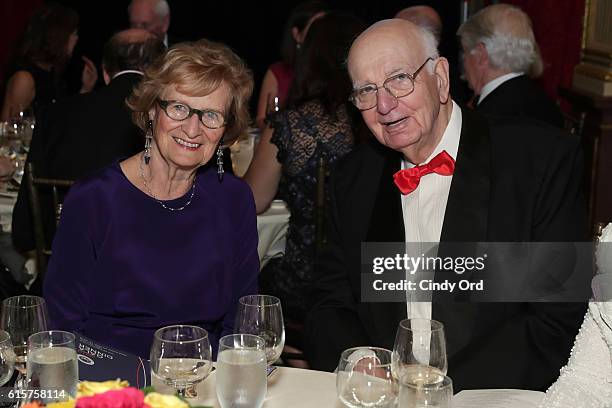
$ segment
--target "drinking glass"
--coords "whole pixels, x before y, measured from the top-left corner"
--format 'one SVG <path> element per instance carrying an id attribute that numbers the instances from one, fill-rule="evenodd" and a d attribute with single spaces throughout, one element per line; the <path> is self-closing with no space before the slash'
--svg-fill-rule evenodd
<path id="1" fill-rule="evenodd" d="M 174 325 L 161 328 L 155 332 L 150 354 L 150 359 L 152 374 L 164 383 L 175 388 L 181 397 L 196 397 L 195 386 L 209 375 L 212 365 L 212 351 L 207 331 L 198 326 L 182 325 Z"/>
<path id="2" fill-rule="evenodd" d="M 374 347 L 357 347 L 346 350 L 342 353 L 338 367 L 336 383 L 338 397 L 345 406 L 353 408 L 370 407 L 375 408 L 394 407 L 397 399 L 397 383 L 392 374 L 391 365 L 391 351 L 386 349 Z"/>
<path id="3" fill-rule="evenodd" d="M 447 360 L 444 330 L 443 324 L 437 321 L 428 319 L 407 319 L 400 322 L 396 335 L 392 357 L 394 377 L 401 381 L 415 383 L 439 382 L 441 377 L 447 374 Z"/>
<path id="4" fill-rule="evenodd" d="M 15 354 L 13 348 L 12 342 L 9 334 L 5 330 L 0 330 L 0 386 L 4 385 L 12 376 L 13 374 L 15 363 Z"/>
<path id="5" fill-rule="evenodd" d="M 216 392 L 221 408 L 260 408 L 263 404 L 267 389 L 267 381 L 265 343 L 261 337 L 249 334 L 233 334 L 220 338 L 216 369 Z"/>
<path id="6" fill-rule="evenodd" d="M 28 340 L 29 336 L 35 333 L 47 330 L 48 314 L 45 301 L 42 297 L 22 295 L 5 299 L 2 303 L 2 310 L 0 318 L 0 328 L 8 332 L 12 341 L 15 358 L 15 367 L 19 373 L 18 377 L 15 383 L 16 388 L 21 389 L 25 389 L 24 379 L 26 374 L 26 366 L 28 351 Z"/>
<path id="7" fill-rule="evenodd" d="M 399 403 L 399 407 L 406 408 L 452 408 L 453 389 L 452 380 L 446 376 L 442 376 L 439 381 L 427 384 L 423 383 L 419 384 L 400 382 Z"/>
<path id="8" fill-rule="evenodd" d="M 249 295 L 240 298 L 237 312 L 235 320 L 235 332 L 241 334 L 251 334 L 261 337 L 265 342 L 265 348 L 267 363 L 269 365 L 273 364 L 280 356 L 284 347 L 285 337 L 285 333 L 282 309 L 280 301 L 277 297 L 265 295 Z"/>
<path id="9" fill-rule="evenodd" d="M 75 347 L 75 334 L 63 331 L 43 331 L 30 336 L 28 340 L 28 351 L 27 378 L 28 388 L 43 390 L 46 395 L 40 395 L 42 403 L 65 401 L 76 398 L 78 377 L 78 368 L 77 355 Z"/>

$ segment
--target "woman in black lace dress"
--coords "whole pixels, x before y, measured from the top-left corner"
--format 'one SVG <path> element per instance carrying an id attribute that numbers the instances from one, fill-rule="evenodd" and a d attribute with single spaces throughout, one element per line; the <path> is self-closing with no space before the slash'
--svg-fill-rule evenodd
<path id="1" fill-rule="evenodd" d="M 354 142 L 354 133 L 352 117 L 355 113 L 349 105 L 348 98 L 352 88 L 344 63 L 348 49 L 352 41 L 365 27 L 356 17 L 344 13 L 331 12 L 313 23 L 302 47 L 302 52 L 298 58 L 295 78 L 289 93 L 287 109 L 278 113 L 271 120 L 271 128 L 265 129 L 251 165 L 244 178 L 253 190 L 258 213 L 265 211 L 276 196 L 287 202 L 291 213 L 284 256 L 270 260 L 260 272 L 260 287 L 262 293 L 275 295 L 281 299 L 285 315 L 295 321 L 304 320 L 306 289 L 310 281 L 315 255 L 315 204 L 318 161 L 323 157 L 328 168 L 352 149 Z"/>

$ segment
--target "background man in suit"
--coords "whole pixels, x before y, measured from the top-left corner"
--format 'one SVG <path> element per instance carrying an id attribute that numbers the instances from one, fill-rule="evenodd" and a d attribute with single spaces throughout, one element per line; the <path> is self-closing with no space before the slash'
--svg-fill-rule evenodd
<path id="1" fill-rule="evenodd" d="M 142 76 L 142 70 L 166 50 L 161 41 L 151 33 L 142 29 L 129 29 L 116 34 L 105 44 L 103 60 L 103 76 L 107 86 L 88 94 L 79 95 L 51 106 L 38 116 L 27 160 L 34 165 L 35 176 L 74 180 L 110 164 L 115 160 L 130 156 L 143 149 L 144 137 L 132 122 L 130 113 L 124 102 Z M 13 245 L 22 252 L 35 248 L 28 191 L 26 183 L 22 183 L 13 214 L 12 227 Z M 49 211 L 44 213 L 47 241 L 50 245 L 54 232 L 54 215 Z M 40 205 L 45 209 L 51 209 L 52 205 Z"/>
<path id="2" fill-rule="evenodd" d="M 342 350 L 359 344 L 392 348 L 398 322 L 407 317 L 433 318 L 445 324 L 450 374 L 457 390 L 469 388 L 518 388 L 545 389 L 557 377 L 559 369 L 565 362 L 586 307 L 583 303 L 461 303 L 434 295 L 432 302 L 365 302 L 361 300 L 361 246 L 363 242 L 482 242 L 575 241 L 584 238 L 585 211 L 580 189 L 582 163 L 577 140 L 552 127 L 535 124 L 523 125 L 514 120 L 492 125 L 472 113 L 460 109 L 449 97 L 448 65 L 446 59 L 438 56 L 435 38 L 431 33 L 407 21 L 396 19 L 376 23 L 356 39 L 349 52 L 348 65 L 354 88 L 353 99 L 376 140 L 358 147 L 334 170 L 329 190 L 327 245 L 319 259 L 310 294 L 313 304 L 305 328 L 304 351 L 314 369 L 334 370 Z M 424 174 L 416 188 L 405 180 L 414 172 Z M 441 164 L 429 174 L 419 164 L 437 162 Z M 552 277 L 549 285 L 561 284 Z"/>
<path id="3" fill-rule="evenodd" d="M 434 8 L 426 5 L 417 5 L 405 8 L 399 11 L 394 17 L 409 21 L 430 31 L 434 34 L 437 42 L 440 43 L 442 37 L 443 25 L 441 17 Z M 467 101 L 467 97 L 470 93 L 464 81 L 460 81 L 460 69 L 454 64 L 449 64 L 450 90 L 453 100 L 463 106 Z"/>
<path id="4" fill-rule="evenodd" d="M 519 116 L 539 120 L 558 127 L 564 127 L 564 118 L 559 108 L 537 84 L 531 79 L 540 76 L 543 68 L 540 52 L 533 33 L 530 19 L 523 11 L 514 6 L 506 4 L 499 4 L 489 6 L 481 10 L 460 26 L 458 30 L 462 45 L 465 76 L 470 86 L 478 97 L 475 110 L 487 115 Z"/>
<path id="5" fill-rule="evenodd" d="M 170 24 L 170 9 L 166 0 L 132 0 L 128 7 L 128 11 L 130 23 L 130 27 L 144 29 L 154 34 L 163 40 L 164 45 L 168 47 L 169 45 L 167 32 Z"/>

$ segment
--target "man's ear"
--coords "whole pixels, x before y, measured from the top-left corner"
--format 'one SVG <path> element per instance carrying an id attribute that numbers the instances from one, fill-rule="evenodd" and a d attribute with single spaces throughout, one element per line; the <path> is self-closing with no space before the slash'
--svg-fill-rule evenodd
<path id="1" fill-rule="evenodd" d="M 476 61 L 479 67 L 481 67 L 485 68 L 489 66 L 489 58 L 487 49 L 484 43 L 481 42 L 475 47 L 473 51 L 475 58 Z"/>
<path id="2" fill-rule="evenodd" d="M 449 65 L 447 59 L 443 57 L 439 57 L 435 62 L 434 70 L 434 74 L 436 77 L 437 85 L 440 101 L 443 104 L 447 102 L 450 96 L 449 92 L 450 88 L 449 79 Z"/>
<path id="3" fill-rule="evenodd" d="M 102 68 L 103 78 L 106 85 L 108 85 L 110 82 L 112 78 L 111 77 L 106 70 L 104 64 L 102 64 Z"/>

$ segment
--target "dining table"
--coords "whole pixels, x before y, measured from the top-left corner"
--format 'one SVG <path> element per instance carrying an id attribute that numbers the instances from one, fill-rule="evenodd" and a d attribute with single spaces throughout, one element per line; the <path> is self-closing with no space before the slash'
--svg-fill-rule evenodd
<path id="1" fill-rule="evenodd" d="M 340 408 L 344 406 L 337 396 L 336 387 L 336 373 L 288 367 L 278 367 L 268 378 L 266 397 L 262 408 Z M 452 408 L 537 408 L 544 395 L 542 392 L 523 390 L 505 390 L 468 390 L 462 391 L 454 396 Z M 215 391 L 216 377 L 214 369 L 207 378 L 196 386 L 197 396 L 188 400 L 193 405 L 220 408 Z M 167 385 L 161 383 L 153 376 L 151 385 L 159 392 L 166 393 L 173 393 L 173 389 Z"/>
<path id="2" fill-rule="evenodd" d="M 283 255 L 285 250 L 287 230 L 290 216 L 290 212 L 285 202 L 280 200 L 274 200 L 266 211 L 257 216 L 257 226 L 259 239 L 258 246 L 258 251 L 260 262 L 260 268 L 262 268 L 272 259 Z"/>

